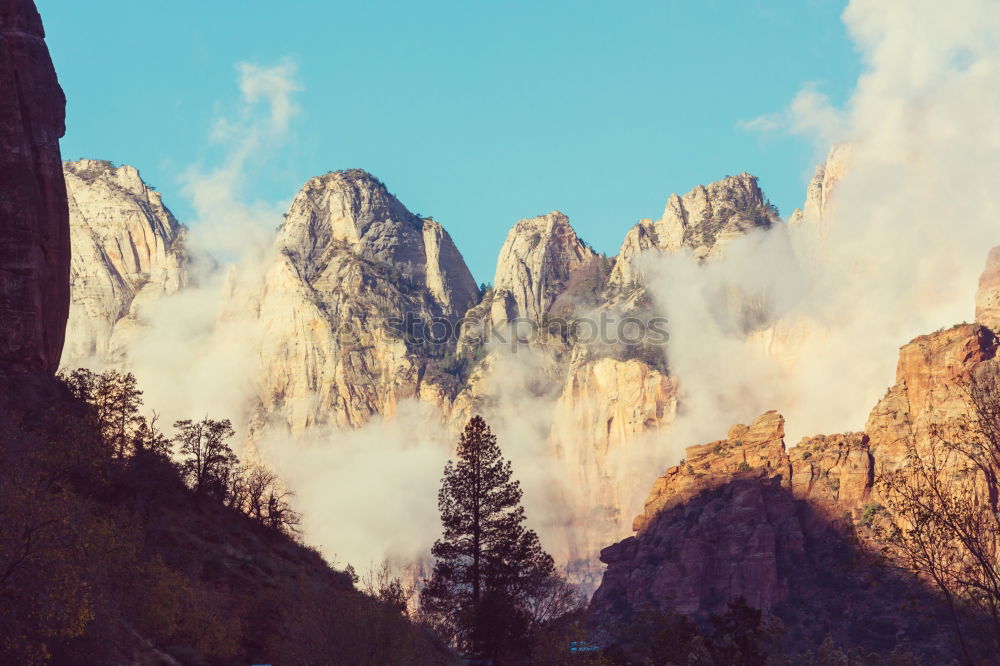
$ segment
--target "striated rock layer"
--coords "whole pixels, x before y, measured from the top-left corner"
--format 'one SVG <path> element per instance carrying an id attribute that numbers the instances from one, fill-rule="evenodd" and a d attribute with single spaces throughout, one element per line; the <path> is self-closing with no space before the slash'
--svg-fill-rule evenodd
<path id="1" fill-rule="evenodd" d="M 62 349 L 69 306 L 70 245 L 67 202 L 58 142 L 65 132 L 65 102 L 44 39 L 43 25 L 32 0 L 0 0 L 0 181 L 0 370 L 55 372 Z"/>

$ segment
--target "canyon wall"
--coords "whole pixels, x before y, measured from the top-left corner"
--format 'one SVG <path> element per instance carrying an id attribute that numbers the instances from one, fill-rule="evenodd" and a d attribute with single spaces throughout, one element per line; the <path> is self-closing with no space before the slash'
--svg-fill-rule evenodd
<path id="1" fill-rule="evenodd" d="M 7 370 L 50 373 L 56 371 L 63 345 L 69 305 L 70 241 L 66 193 L 58 141 L 65 133 L 65 98 L 58 82 L 44 39 L 43 25 L 32 0 L 0 0 L 0 121 L 0 368 Z"/>

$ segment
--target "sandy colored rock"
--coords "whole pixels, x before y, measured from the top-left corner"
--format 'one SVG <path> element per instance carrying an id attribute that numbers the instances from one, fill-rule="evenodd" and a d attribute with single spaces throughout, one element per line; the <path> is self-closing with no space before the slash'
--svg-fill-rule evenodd
<path id="1" fill-rule="evenodd" d="M 641 534 L 661 512 L 686 501 L 704 490 L 720 486 L 738 475 L 746 474 L 755 478 L 763 475 L 780 477 L 782 484 L 787 487 L 790 479 L 789 461 L 784 446 L 784 418 L 772 410 L 762 415 L 750 425 L 737 424 L 730 429 L 727 439 L 687 448 L 681 464 L 671 467 L 656 481 L 645 503 L 643 512 L 633 520 L 633 529 Z"/>
<path id="2" fill-rule="evenodd" d="M 81 160 L 63 164 L 69 202 L 73 255 L 70 275 L 71 303 L 67 335 L 61 365 L 70 368 L 91 364 L 101 365 L 121 361 L 123 352 L 132 336 L 141 335 L 143 306 L 149 306 L 158 299 L 175 293 L 188 282 L 188 261 L 183 242 L 185 230 L 165 206 L 159 193 L 148 186 L 133 166 L 116 167 L 107 161 Z"/>
<path id="3" fill-rule="evenodd" d="M 611 285 L 626 286 L 640 282 L 643 278 L 641 255 L 647 251 L 676 252 L 685 247 L 699 260 L 720 254 L 728 243 L 755 229 L 767 229 L 779 222 L 777 212 L 767 201 L 754 176 L 744 172 L 737 176 L 730 176 L 706 186 L 700 185 L 683 196 L 671 195 L 660 220 L 641 219 L 626 235 L 610 278 Z"/>
<path id="4" fill-rule="evenodd" d="M 574 270 L 594 258 L 596 254 L 579 238 L 571 226 L 567 217 L 558 211 L 545 215 L 519 221 L 509 233 L 499 255 L 493 284 L 494 295 L 491 317 L 495 326 L 520 317 L 539 322 L 567 283 Z"/>

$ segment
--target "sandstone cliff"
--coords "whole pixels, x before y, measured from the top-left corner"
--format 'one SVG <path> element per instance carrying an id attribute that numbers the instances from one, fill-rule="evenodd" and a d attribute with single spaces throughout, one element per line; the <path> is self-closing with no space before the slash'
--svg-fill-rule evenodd
<path id="1" fill-rule="evenodd" d="M 188 281 L 188 259 L 183 246 L 185 230 L 163 204 L 160 194 L 146 185 L 135 168 L 127 165 L 115 168 L 109 161 L 82 160 L 63 164 L 69 202 L 72 246 L 70 315 L 61 366 L 71 368 L 89 363 L 103 364 L 120 361 L 125 347 L 142 326 L 142 307 L 161 297 L 176 293 Z"/>
<path id="2" fill-rule="evenodd" d="M 452 336 L 434 343 L 427 327 L 436 319 L 453 322 L 478 300 L 478 289 L 458 250 L 439 223 L 412 215 L 377 179 L 360 170 L 331 173 L 308 181 L 293 202 L 278 235 L 274 262 L 267 270 L 262 292 L 255 297 L 262 331 L 261 370 L 256 421 L 284 423 L 294 434 L 314 425 L 361 426 L 375 415 L 391 416 L 399 400 L 426 394 L 435 402 L 454 392 L 448 388 L 424 387 L 426 366 L 437 364 L 456 344 Z M 440 385 L 452 381 L 444 372 L 426 374 L 427 383 Z"/>
<path id="3" fill-rule="evenodd" d="M 749 425 L 734 425 L 725 440 L 688 448 L 686 458 L 656 481 L 643 513 L 635 519 L 636 534 L 601 551 L 601 560 L 609 566 L 589 608 L 598 627 L 613 626 L 645 608 L 673 609 L 699 619 L 724 611 L 729 601 L 742 596 L 750 605 L 771 612 L 784 623 L 783 648 L 818 644 L 824 637 L 879 652 L 891 650 L 900 640 L 909 642 L 925 654 L 953 654 L 944 610 L 927 590 L 889 569 L 877 565 L 857 541 L 874 538 L 868 526 L 873 518 L 875 458 L 868 436 L 862 433 L 809 437 L 787 452 L 784 442 L 783 417 L 770 411 Z M 921 604 L 925 614 L 912 614 L 913 603 Z"/>
<path id="4" fill-rule="evenodd" d="M 539 322 L 565 287 L 573 271 L 595 258 L 596 254 L 576 235 L 567 217 L 557 210 L 549 214 L 519 221 L 509 233 L 499 255 L 493 284 L 494 290 L 491 314 L 492 324 L 499 325 L 520 317 Z"/>
<path id="5" fill-rule="evenodd" d="M 70 242 L 66 194 L 58 142 L 65 132 L 65 98 L 57 80 L 44 39 L 43 25 L 32 0 L 0 0 L 0 187 L 0 370 L 55 372 L 62 349 L 69 304 Z"/>

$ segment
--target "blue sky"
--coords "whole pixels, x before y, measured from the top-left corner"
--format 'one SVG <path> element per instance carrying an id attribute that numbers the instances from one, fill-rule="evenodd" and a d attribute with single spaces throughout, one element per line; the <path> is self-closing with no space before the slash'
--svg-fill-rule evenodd
<path id="1" fill-rule="evenodd" d="M 763 135 L 741 128 L 738 122 L 783 109 L 803 84 L 814 83 L 838 104 L 849 95 L 861 65 L 839 19 L 844 3 L 833 0 L 656 2 L 353 2 L 293 0 L 278 4 L 261 0 L 37 0 L 59 77 L 68 97 L 68 131 L 62 145 L 65 160 L 89 157 L 136 165 L 183 222 L 193 213 L 181 190 L 181 173 L 195 163 L 210 169 L 220 158 L 220 148 L 207 140 L 216 119 L 238 105 L 236 62 L 268 66 L 290 58 L 297 66 L 299 113 L 281 150 L 265 163 L 253 164 L 249 196 L 270 201 L 289 200 L 309 176 L 355 166 L 374 172 L 412 211 L 436 217 L 451 233 L 479 281 L 491 281 L 496 257 L 508 229 L 519 219 L 559 209 L 568 214 L 579 234 L 597 249 L 614 255 L 627 229 L 641 217 L 658 217 L 669 194 L 745 170 L 758 176 L 766 193 L 785 216 L 803 201 L 805 184 L 819 155 L 807 139 L 778 134 Z"/>

